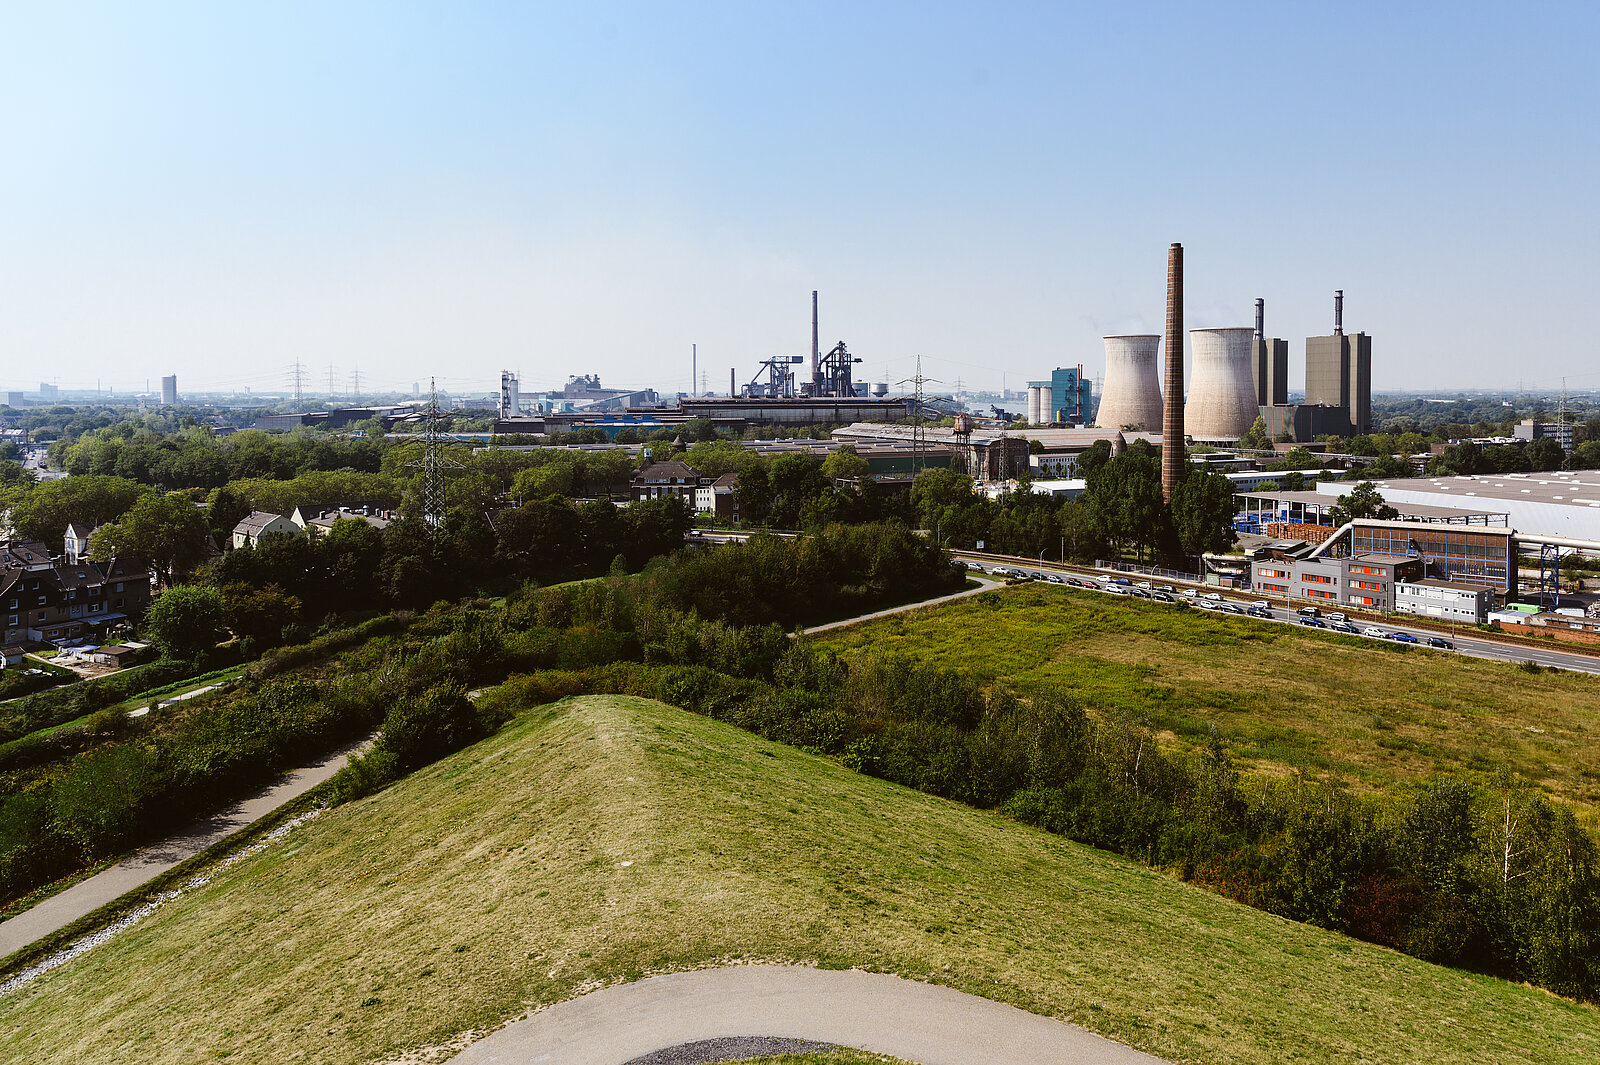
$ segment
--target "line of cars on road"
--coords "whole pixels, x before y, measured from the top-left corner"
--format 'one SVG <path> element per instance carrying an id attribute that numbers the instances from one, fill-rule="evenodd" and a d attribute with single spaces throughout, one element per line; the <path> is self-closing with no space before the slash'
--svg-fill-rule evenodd
<path id="1" fill-rule="evenodd" d="M 1218 612 L 1274 620 L 1271 604 L 1265 601 L 1243 602 L 1227 599 L 1218 593 L 1201 593 L 1194 589 L 1176 590 L 1174 586 L 1105 575 L 1092 578 L 1051 572 L 1032 572 L 1000 566 L 987 570 L 978 562 L 965 560 L 968 569 L 1022 581 L 1035 580 L 1161 602 L 1193 606 Z M 1409 632 L 1382 629 L 1376 626 L 1357 627 L 1343 612 L 1331 612 L 1325 615 L 1315 605 L 1300 608 L 1296 621 L 1302 626 L 1403 643 L 1422 644 L 1438 649 L 1455 650 L 1453 641 L 1437 636 L 1419 637 Z"/>

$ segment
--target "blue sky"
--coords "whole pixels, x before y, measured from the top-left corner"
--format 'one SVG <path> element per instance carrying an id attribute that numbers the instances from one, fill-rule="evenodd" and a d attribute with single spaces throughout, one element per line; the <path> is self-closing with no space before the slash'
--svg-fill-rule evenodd
<path id="1" fill-rule="evenodd" d="M 175 371 L 183 388 L 281 389 L 297 360 L 314 386 L 404 387 L 435 374 L 447 388 L 492 390 L 502 368 L 520 369 L 528 389 L 594 371 L 607 383 L 688 389 L 691 343 L 714 390 L 755 375 L 759 358 L 807 351 L 811 289 L 820 289 L 824 344 L 846 339 L 870 378 L 905 379 L 921 354 L 929 377 L 1011 387 L 1078 361 L 1099 376 L 1103 333 L 1162 329 L 1166 245 L 1186 244 L 1189 326 L 1251 324 L 1254 297 L 1266 298 L 1268 333 L 1291 339 L 1291 384 L 1301 379 L 1304 336 L 1330 331 L 1332 290 L 1346 290 L 1346 328 L 1374 334 L 1374 388 L 1600 386 L 1589 320 L 1596 278 L 1594 8 L 1574 5 L 583 3 L 11 4 L 0 5 L 0 384 L 133 387 Z"/>

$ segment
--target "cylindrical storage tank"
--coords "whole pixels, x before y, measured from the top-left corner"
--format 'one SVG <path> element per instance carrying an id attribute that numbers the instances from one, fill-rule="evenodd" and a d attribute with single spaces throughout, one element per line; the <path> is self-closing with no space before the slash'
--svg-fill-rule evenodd
<path id="1" fill-rule="evenodd" d="M 1029 419 L 1033 424 L 1038 425 L 1048 424 L 1051 419 L 1050 403 L 1051 397 L 1051 389 L 1043 386 L 1037 386 L 1032 389 L 1034 396 L 1034 415 Z"/>
<path id="2" fill-rule="evenodd" d="M 871 390 L 873 396 L 881 398 L 888 395 L 889 387 L 887 382 L 880 381 L 873 384 Z"/>
<path id="3" fill-rule="evenodd" d="M 1038 388 L 1030 385 L 1027 389 L 1027 400 L 1026 419 L 1031 424 L 1037 424 L 1039 408 L 1038 397 Z"/>
<path id="4" fill-rule="evenodd" d="M 1184 414 L 1186 435 L 1197 441 L 1235 442 L 1248 432 L 1260 414 L 1252 367 L 1254 348 L 1254 330 L 1249 326 L 1189 330 L 1194 364 Z"/>
<path id="5" fill-rule="evenodd" d="M 1163 429 L 1163 403 L 1157 368 L 1157 358 L 1161 337 L 1157 335 L 1116 335 L 1103 337 L 1106 353 L 1106 368 L 1096 420 L 1099 427 L 1115 430 L 1130 426 L 1134 431 L 1159 432 Z"/>

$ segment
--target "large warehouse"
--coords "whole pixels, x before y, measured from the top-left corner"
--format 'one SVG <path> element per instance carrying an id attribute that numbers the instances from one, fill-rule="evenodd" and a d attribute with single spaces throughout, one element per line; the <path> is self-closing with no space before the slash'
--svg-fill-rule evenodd
<path id="1" fill-rule="evenodd" d="M 1397 507 L 1414 504 L 1504 513 L 1518 533 L 1529 537 L 1548 536 L 1600 542 L 1600 471 L 1561 472 L 1406 478 L 1373 482 L 1386 501 Z M 1316 492 L 1334 496 L 1348 492 L 1352 486 L 1347 482 L 1318 482 Z"/>

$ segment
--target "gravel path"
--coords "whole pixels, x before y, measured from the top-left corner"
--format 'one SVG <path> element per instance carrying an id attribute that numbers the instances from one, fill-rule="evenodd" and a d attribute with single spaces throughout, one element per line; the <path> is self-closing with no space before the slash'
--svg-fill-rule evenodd
<path id="1" fill-rule="evenodd" d="M 626 1065 L 639 1062 L 690 1063 L 715 1059 L 648 1056 L 702 1043 L 759 1033 L 862 1049 L 926 1065 L 1161 1065 L 1160 1060 L 1065 1023 L 941 986 L 856 970 L 824 970 L 792 965 L 747 965 L 666 975 L 600 990 L 557 1005 L 482 1039 L 451 1060 L 453 1065 Z"/>
<path id="2" fill-rule="evenodd" d="M 623 1065 L 707 1065 L 711 1063 L 744 1061 L 755 1058 L 785 1054 L 815 1053 L 835 1049 L 835 1045 L 802 1040 L 765 1036 L 747 1036 L 700 1040 L 656 1051 L 630 1060 Z"/>
<path id="3" fill-rule="evenodd" d="M 362 744 L 342 748 L 314 764 L 292 772 L 277 783 L 189 827 L 185 831 L 138 852 L 122 862 L 67 889 L 0 924 L 0 958 L 10 954 L 66 926 L 144 884 L 215 843 L 235 833 L 332 777 L 345 763 L 348 754 Z"/>

